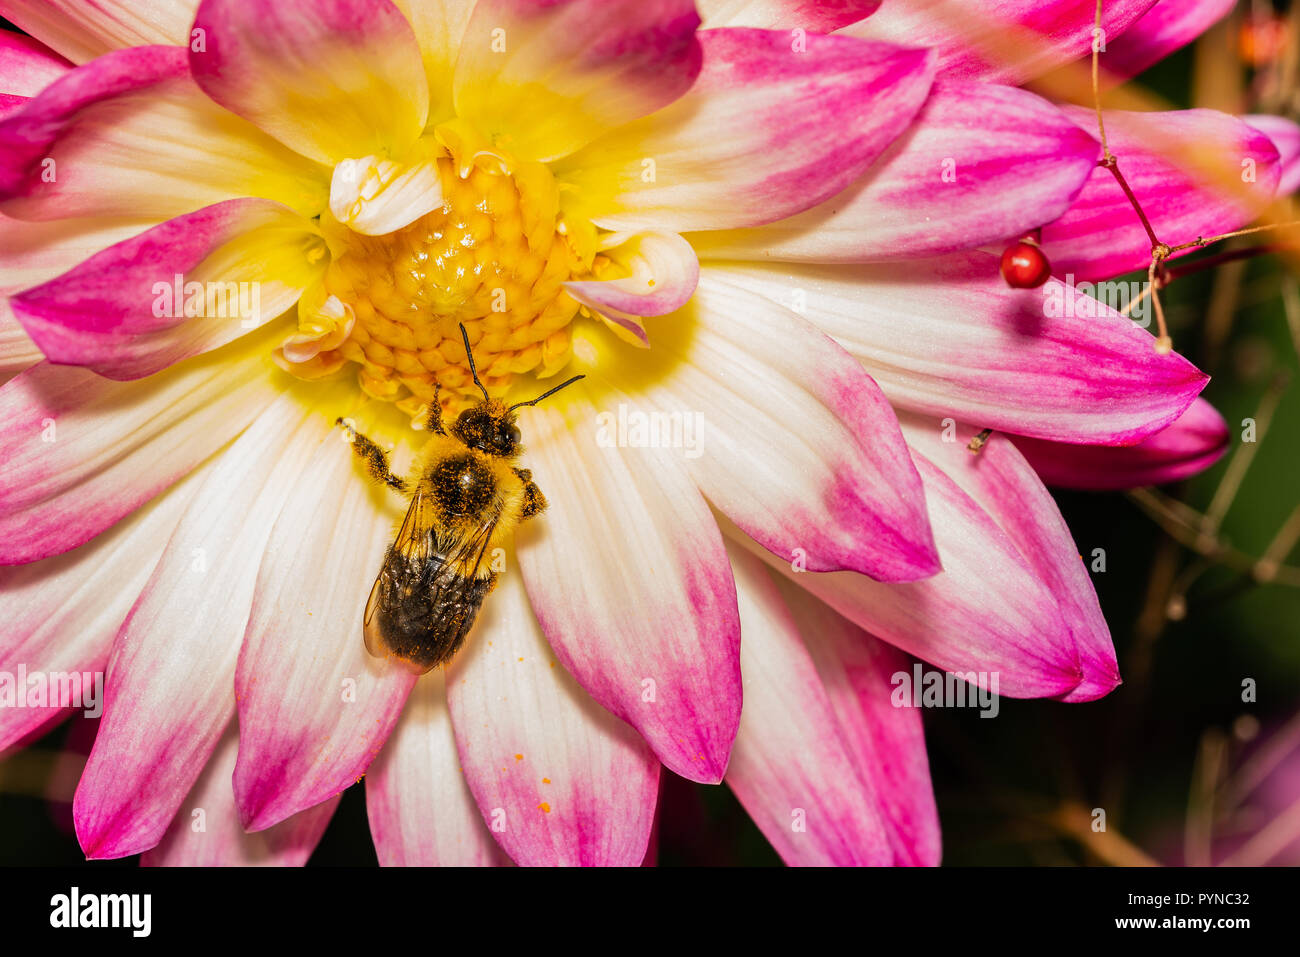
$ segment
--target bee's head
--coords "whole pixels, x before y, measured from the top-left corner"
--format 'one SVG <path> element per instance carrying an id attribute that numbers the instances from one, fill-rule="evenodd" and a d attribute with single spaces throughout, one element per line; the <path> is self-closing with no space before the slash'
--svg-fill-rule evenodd
<path id="1" fill-rule="evenodd" d="M 451 434 L 469 447 L 494 456 L 513 458 L 520 453 L 521 434 L 516 424 L 515 410 L 523 406 L 531 406 L 584 377 L 580 375 L 571 378 L 531 400 L 507 406 L 501 400 L 491 398 L 478 377 L 466 329 L 462 323 L 460 328 L 473 381 L 483 393 L 483 401 L 462 412 L 450 429 Z"/>
<path id="2" fill-rule="evenodd" d="M 520 453 L 521 432 L 515 422 L 516 416 L 501 400 L 486 398 L 481 402 L 462 412 L 450 429 L 451 434 L 467 446 L 493 456 L 512 458 Z"/>

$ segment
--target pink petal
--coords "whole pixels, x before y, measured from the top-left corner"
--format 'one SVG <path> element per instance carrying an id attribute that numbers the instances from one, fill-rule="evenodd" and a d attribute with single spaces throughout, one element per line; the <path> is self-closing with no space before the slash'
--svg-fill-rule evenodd
<path id="1" fill-rule="evenodd" d="M 1108 40 L 1101 58 L 1102 67 L 1116 77 L 1126 79 L 1134 76 L 1190 43 L 1229 13 L 1237 0 L 1159 0 L 1150 10 L 1121 34 Z"/>
<path id="2" fill-rule="evenodd" d="M 227 199 L 254 196 L 281 201 L 306 215 L 315 216 L 325 205 L 329 187 L 326 172 L 207 100 L 189 76 L 185 48 L 143 47 L 113 52 L 67 73 L 20 108 L 0 118 L 0 195 L 6 215 L 39 221 L 81 216 L 161 220 Z"/>
<path id="3" fill-rule="evenodd" d="M 1234 230 L 1250 222 L 1274 197 L 1280 177 L 1278 151 L 1267 136 L 1234 117 L 1205 109 L 1163 113 L 1106 112 L 1107 139 L 1123 173 L 1161 241 L 1172 245 Z M 1097 167 L 1069 211 L 1042 229 L 1042 244 L 1057 277 L 1079 281 L 1103 279 L 1148 266 L 1152 244 L 1127 198 L 1109 170 Z M 1235 194 L 1206 182 L 1205 174 L 1178 164 L 1165 157 L 1182 157 L 1229 164 Z M 1066 108 L 1081 126 L 1094 128 L 1096 115 L 1082 108 Z"/>
<path id="4" fill-rule="evenodd" d="M 608 136 L 557 165 L 557 178 L 577 189 L 570 202 L 604 228 L 631 230 L 655 228 L 673 231 L 746 227 L 769 222 L 809 209 L 848 186 L 906 128 L 926 97 L 933 73 L 926 51 L 811 34 L 802 53 L 788 32 L 738 28 L 703 31 L 704 66 L 693 88 L 671 106 Z"/>
<path id="5" fill-rule="evenodd" d="M 994 434 L 978 455 L 972 455 L 965 446 L 981 430 L 958 423 L 948 430 L 938 420 L 909 415 L 902 422 L 907 442 L 939 467 L 996 521 L 1056 601 L 1075 644 L 1085 680 L 1063 699 L 1069 701 L 1086 701 L 1105 696 L 1122 682 L 1109 629 L 1101 610 L 1088 569 L 1057 506 L 1035 472 L 1007 437 Z"/>
<path id="6" fill-rule="evenodd" d="M 675 233 L 650 232 L 634 235 L 610 234 L 609 246 L 601 253 L 631 272 L 627 277 L 598 281 L 565 282 L 565 287 L 574 299 L 595 311 L 608 322 L 631 332 L 636 339 L 644 343 L 649 342 L 638 317 L 666 315 L 682 307 L 694 293 L 699 280 L 699 263 L 692 245 Z"/>
<path id="7" fill-rule="evenodd" d="M 931 579 L 903 584 L 883 584 L 853 572 L 803 573 L 767 555 L 742 536 L 735 539 L 845 617 L 880 638 L 943 669 L 963 673 L 982 673 L 981 686 L 991 686 L 991 675 L 998 675 L 999 693 L 1012 697 L 1052 697 L 1070 692 L 1083 678 L 1076 648 L 1055 600 L 997 522 L 940 470 L 918 453 L 913 453 L 925 487 L 943 571 Z"/>
<path id="8" fill-rule="evenodd" d="M 14 675 L 22 665 L 31 673 L 104 673 L 113 639 L 136 598 L 148 580 L 171 533 L 186 508 L 198 483 L 196 474 L 76 551 L 29 564 L 0 568 L 0 615 L 6 623 L 0 646 L 0 670 Z M 1 708 L 0 713 L 0 752 L 48 720 L 55 712 L 48 708 Z"/>
<path id="9" fill-rule="evenodd" d="M 16 317 L 51 362 L 85 366 L 111 379 L 135 379 L 153 374 L 181 360 L 220 347 L 281 314 L 296 302 L 303 288 L 321 274 L 326 254 L 324 242 L 312 224 L 289 208 L 265 199 L 230 200 L 171 220 L 101 252 L 69 272 L 38 287 L 14 295 L 9 302 Z M 313 250 L 321 259 L 316 267 L 307 261 Z"/>
<path id="10" fill-rule="evenodd" d="M 801 29 L 807 32 L 828 33 L 856 22 L 872 14 L 881 5 L 881 0 L 695 0 L 704 22 L 703 27 L 708 29 L 720 27 L 752 27 L 789 30 Z"/>
<path id="11" fill-rule="evenodd" d="M 639 410 L 632 399 L 620 399 L 601 421 L 609 438 L 634 435 L 635 419 L 657 414 L 663 422 L 682 422 L 683 449 L 675 454 L 707 499 L 774 554 L 819 572 L 849 568 L 883 581 L 908 581 L 933 575 L 939 569 L 919 478 L 897 428 L 892 408 L 861 365 L 806 320 L 734 282 L 716 279 L 708 270 L 694 303 L 680 316 L 667 317 L 657 323 L 655 354 L 672 358 L 667 370 L 651 384 L 638 384 L 639 354 L 628 359 L 635 367 L 608 371 L 613 381 L 628 381 L 630 394 L 649 407 Z"/>
<path id="12" fill-rule="evenodd" d="M 872 788 L 897 865 L 937 866 L 941 853 L 940 826 L 930 777 L 920 709 L 895 707 L 890 698 L 896 686 L 891 679 L 898 672 L 910 672 L 913 660 L 896 648 L 861 630 L 784 578 L 776 585 L 803 637 L 829 699 L 848 751 L 864 781 Z"/>
<path id="13" fill-rule="evenodd" d="M 1203 388 L 1207 378 L 1178 354 L 1157 355 L 1151 335 L 1109 307 L 1053 279 L 1038 290 L 1012 290 L 999 275 L 996 256 L 974 251 L 935 259 L 864 266 L 709 264 L 706 272 L 785 304 L 797 301 L 818 327 L 860 359 L 893 405 L 941 417 L 949 415 L 985 427 L 1065 441 L 1120 444 L 1137 442 L 1175 420 Z"/>
<path id="14" fill-rule="evenodd" d="M 167 488 L 240 432 L 278 391 L 268 376 L 269 362 L 195 362 L 136 383 L 120 383 L 101 378 L 90 371 L 39 363 L 0 387 L 0 460 L 7 462 L 0 484 L 0 564 L 22 564 L 75 549 Z"/>
<path id="15" fill-rule="evenodd" d="M 821 866 L 882 865 L 892 863 L 893 856 L 873 792 L 850 757 L 829 699 L 797 628 L 768 573 L 757 559 L 735 549 L 731 550 L 744 638 L 740 649 L 745 701 L 726 781 L 749 814 L 787 864 Z"/>
<path id="16" fill-rule="evenodd" d="M 521 428 L 529 441 L 528 464 L 551 505 L 544 515 L 519 531 L 519 566 L 540 624 L 559 661 L 596 701 L 638 730 L 667 767 L 689 779 L 716 784 L 723 776 L 740 713 L 739 626 L 730 567 L 711 513 L 679 462 L 667 450 L 648 448 L 621 449 L 598 444 L 595 433 L 596 409 L 580 395 L 570 388 L 564 410 L 541 406 L 521 416 Z"/>
<path id="17" fill-rule="evenodd" d="M 1205 470 L 1221 458 L 1229 446 L 1230 431 L 1221 415 L 1205 400 L 1197 399 L 1173 424 L 1136 445 L 1116 448 L 1051 442 L 1019 436 L 1010 437 L 1046 484 L 1067 488 L 1102 490 L 1122 489 L 1177 481 Z"/>
<path id="18" fill-rule="evenodd" d="M 206 32 L 206 48 L 189 50 L 189 63 L 195 80 L 213 100 L 244 118 L 304 156 L 331 165 L 343 159 L 382 153 L 398 160 L 422 132 L 428 115 L 428 89 L 419 47 L 408 21 L 389 0 L 202 0 L 193 27 Z"/>
<path id="19" fill-rule="evenodd" d="M 159 842 L 236 713 L 233 692 L 236 663 L 251 607 L 258 567 L 272 524 L 312 455 L 327 438 L 327 423 L 307 413 L 297 396 L 285 394 L 216 459 L 169 542 L 166 551 L 118 634 L 109 665 L 108 695 L 98 733 L 73 803 L 78 839 L 89 858 L 116 858 L 141 853 Z"/>
<path id="20" fill-rule="evenodd" d="M 524 159 L 548 162 L 574 152 L 602 134 L 667 106 L 687 91 L 700 71 L 701 54 L 695 31 L 700 21 L 692 0 L 639 0 L 635 3 L 612 3 L 606 0 L 479 0 L 466 28 L 455 70 L 456 113 Z"/>
<path id="21" fill-rule="evenodd" d="M 518 865 L 590 865 L 637 866 L 645 856 L 657 798 L 659 764 L 639 734 L 590 699 L 558 663 L 539 628 L 517 571 L 510 567 L 486 603 L 471 641 L 447 670 L 447 699 L 465 778 L 494 837 Z"/>
<path id="22" fill-rule="evenodd" d="M 991 80 L 1016 85 L 1091 51 L 1096 7 L 1095 0 L 965 0 L 957 7 L 948 0 L 908 0 L 886 3 L 876 14 L 841 31 L 853 36 L 937 48 L 940 73 L 954 78 Z M 1106 37 L 1116 37 L 1153 7 L 1155 0 L 1106 0 L 1102 24 Z"/>
<path id="23" fill-rule="evenodd" d="M 447 705 L 443 671 L 435 670 L 417 682 L 400 720 L 366 778 L 366 801 L 371 833 L 381 866 L 487 866 L 509 864 L 509 859 L 494 840 L 474 800 L 461 767 Z"/>
<path id="24" fill-rule="evenodd" d="M 28 97 L 34 96 L 51 83 L 63 76 L 73 67 L 68 61 L 33 38 L 5 30 L 0 30 L 0 90 L 8 94 L 17 94 Z"/>
<path id="25" fill-rule="evenodd" d="M 23 30 L 76 63 L 84 63 L 112 50 L 158 44 L 186 45 L 198 0 L 0 0 L 0 14 Z"/>
<path id="26" fill-rule="evenodd" d="M 416 676 L 392 662 L 371 657 L 364 648 L 362 633 L 363 608 L 399 514 L 396 506 L 377 508 L 375 494 L 347 443 L 341 439 L 322 443 L 274 524 L 258 574 L 255 597 L 237 668 L 235 687 L 241 740 L 234 784 L 241 820 L 247 830 L 262 830 L 327 799 L 360 779 L 395 725 Z"/>
<path id="27" fill-rule="evenodd" d="M 304 866 L 324 833 L 337 806 L 337 796 L 302 812 L 272 828 L 255 833 L 245 833 L 239 822 L 231 781 L 236 762 L 238 735 L 237 727 L 232 723 L 221 740 L 158 846 L 146 852 L 140 863 L 145 867 L 198 866 Z"/>
<path id="28" fill-rule="evenodd" d="M 1243 118 L 1249 125 L 1268 136 L 1279 152 L 1281 169 L 1277 190 L 1278 196 L 1289 196 L 1300 190 L 1300 125 L 1284 117 L 1268 115 L 1251 115 Z"/>
<path id="29" fill-rule="evenodd" d="M 21 221 L 0 214 L 0 293 L 17 291 L 41 284 L 66 272 L 102 250 L 137 235 L 157 223 L 151 221 L 142 221 L 111 219 L 67 219 L 38 222 Z"/>
<path id="30" fill-rule="evenodd" d="M 1100 145 L 1052 104 L 1024 90 L 990 84 L 948 81 L 936 83 L 912 126 L 854 184 L 811 210 L 751 230 L 691 236 L 703 256 L 823 262 L 859 262 L 931 255 L 974 247 L 1023 233 L 1064 213 L 1094 169 Z"/>

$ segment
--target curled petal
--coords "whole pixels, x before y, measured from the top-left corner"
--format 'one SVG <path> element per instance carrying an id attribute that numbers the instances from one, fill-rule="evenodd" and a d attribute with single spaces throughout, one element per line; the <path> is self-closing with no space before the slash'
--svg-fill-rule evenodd
<path id="1" fill-rule="evenodd" d="M 1207 109 L 1164 113 L 1106 112 L 1108 143 L 1157 236 L 1170 245 L 1241 228 L 1273 200 L 1281 176 L 1278 152 L 1269 137 L 1236 118 Z M 1108 169 L 1097 167 L 1068 212 L 1042 229 L 1042 244 L 1058 277 L 1083 281 L 1105 279 L 1149 265 L 1152 243 L 1124 192 Z M 1066 109 L 1085 129 L 1096 123 L 1095 113 L 1072 107 Z M 1217 169 L 1225 175 L 1223 182 L 1214 182 L 1194 164 Z"/>
<path id="2" fill-rule="evenodd" d="M 180 805 L 180 809 L 158 845 L 143 854 L 141 865 L 146 867 L 281 866 L 304 866 L 321 839 L 337 806 L 337 796 L 302 812 L 272 828 L 257 833 L 246 833 L 240 824 L 231 783 L 237 756 L 238 734 L 236 726 L 231 723 L 193 788 Z M 203 827 L 194 826 L 201 820 Z"/>
<path id="3" fill-rule="evenodd" d="M 531 439 L 530 462 L 551 505 L 544 516 L 520 529 L 518 562 L 538 620 L 559 661 L 597 702 L 636 728 L 666 766 L 689 779 L 716 784 L 724 773 L 740 713 L 739 626 L 730 567 L 712 515 L 682 466 L 666 449 L 617 447 L 615 442 L 599 443 L 597 409 L 574 386 L 564 410 L 540 406 L 521 416 L 521 428 Z"/>
<path id="4" fill-rule="evenodd" d="M 995 434 L 975 456 L 965 446 L 981 430 L 955 422 L 949 430 L 936 420 L 908 415 L 901 420 L 908 443 L 937 465 L 996 521 L 1056 601 L 1073 638 L 1084 673 L 1084 680 L 1063 698 L 1068 701 L 1085 701 L 1104 696 L 1121 683 L 1114 647 L 1089 574 L 1069 530 L 1056 505 L 1035 472 L 1007 437 Z"/>
<path id="5" fill-rule="evenodd" d="M 322 273 L 328 261 L 326 245 L 313 224 L 286 207 L 263 199 L 232 200 L 179 217 L 102 251 L 61 277 L 10 297 L 15 316 L 51 362 L 84 366 L 114 380 L 145 377 L 185 358 L 215 349 L 284 313 Z"/>
<path id="6" fill-rule="evenodd" d="M 748 227 L 777 220 L 815 206 L 850 184 L 905 129 L 923 103 L 931 83 L 932 69 L 927 51 L 837 37 L 808 35 L 804 45 L 793 41 L 789 33 L 736 28 L 701 32 L 705 63 L 693 88 L 668 108 L 618 130 L 557 165 L 557 178 L 572 185 L 571 207 L 605 228 L 635 230 L 650 227 L 675 231 Z"/>
<path id="7" fill-rule="evenodd" d="M 298 153 L 329 165 L 349 157 L 377 153 L 399 158 L 424 130 L 430 104 L 421 53 L 409 23 L 390 0 L 202 0 L 193 27 L 204 32 L 206 44 L 190 48 L 189 65 L 197 82 L 214 101 L 248 120 Z"/>
<path id="8" fill-rule="evenodd" d="M 650 748 L 633 729 L 604 710 L 557 664 L 535 618 L 519 576 L 508 571 L 486 603 L 469 645 L 454 659 L 447 673 L 447 698 L 465 779 L 492 834 L 518 865 L 636 866 L 645 858 L 657 798 L 659 764 Z"/>
<path id="9" fill-rule="evenodd" d="M 366 804 L 371 833 L 381 866 L 486 866 L 506 864 L 510 861 L 493 838 L 470 791 L 457 750 L 446 698 L 444 672 L 436 669 L 418 680 L 398 723 L 366 778 Z M 500 719 L 500 713 L 494 710 L 492 726 Z"/>
<path id="10" fill-rule="evenodd" d="M 190 39 L 190 27 L 199 0 L 0 0 L 0 14 L 23 30 L 75 63 L 82 64 L 112 50 L 160 44 L 184 46 Z"/>
<path id="11" fill-rule="evenodd" d="M 892 863 L 893 856 L 874 794 L 851 759 L 825 688 L 786 606 L 761 561 L 735 548 L 731 550 L 744 638 L 741 647 L 741 665 L 746 701 L 726 780 L 747 812 L 788 864 L 826 866 L 882 865 Z"/>
<path id="12" fill-rule="evenodd" d="M 957 7 L 948 0 L 911 0 L 887 3 L 874 15 L 840 31 L 858 37 L 937 48 L 940 73 L 954 78 L 990 80 L 1015 85 L 1079 57 L 1091 49 L 1095 22 L 1096 0 L 965 0 Z M 1104 6 L 1102 27 L 1106 37 L 1117 37 L 1151 8 L 1156 0 L 1108 0 Z"/>
<path id="13" fill-rule="evenodd" d="M 123 383 L 105 379 L 87 370 L 39 363 L 0 387 L 0 459 L 7 463 L 0 486 L 0 564 L 20 564 L 56 555 L 80 546 L 173 484 L 233 437 L 239 434 L 278 392 L 267 376 L 268 362 L 224 356 L 220 361 L 195 361 L 142 381 Z M 250 336 L 250 350 L 270 350 L 270 341 Z"/>
<path id="14" fill-rule="evenodd" d="M 456 112 L 521 158 L 546 162 L 568 155 L 607 131 L 640 118 L 676 100 L 690 88 L 700 70 L 701 54 L 695 31 L 700 21 L 692 0 L 640 0 L 636 3 L 611 3 L 607 0 L 478 0 L 465 31 L 455 72 Z"/>
<path id="15" fill-rule="evenodd" d="M 996 256 L 975 251 L 936 259 L 865 266 L 708 264 L 707 273 L 806 311 L 816 325 L 860 359 L 893 405 L 942 417 L 950 415 L 985 427 L 1065 441 L 1129 445 L 1163 428 L 1179 416 L 1204 386 L 1208 378 L 1178 354 L 1157 355 L 1152 337 L 1127 318 L 1079 290 L 1052 279 L 1040 290 L 1011 289 L 999 274 Z"/>
<path id="16" fill-rule="evenodd" d="M 330 209 L 335 219 L 357 232 L 367 235 L 383 235 L 399 229 L 424 216 L 443 203 L 443 191 L 436 156 L 422 156 L 409 163 L 396 163 L 379 155 L 344 160 L 335 167 L 331 186 Z"/>
<path id="17" fill-rule="evenodd" d="M 1178 481 L 1209 468 L 1227 451 L 1230 439 L 1229 427 L 1222 417 L 1207 401 L 1198 398 L 1173 424 L 1135 445 L 1119 447 L 1067 444 L 1011 435 L 1017 447 L 1047 484 L 1065 488 L 1096 490 L 1114 490 Z"/>
<path id="18" fill-rule="evenodd" d="M 859 180 L 813 209 L 751 230 L 697 233 L 690 237 L 704 257 L 823 262 L 859 262 L 931 255 L 970 248 L 1020 234 L 1064 213 L 1092 172 L 1100 149 L 1098 143 L 1047 101 L 1024 90 L 992 84 L 946 81 L 936 83 L 913 124 Z"/>
<path id="19" fill-rule="evenodd" d="M 699 263 L 692 245 L 675 233 L 648 232 L 634 235 L 612 234 L 603 253 L 622 276 L 614 279 L 566 282 L 565 287 L 576 300 L 592 309 L 612 325 L 630 332 L 638 342 L 649 344 L 644 329 L 637 320 L 641 317 L 666 315 L 685 305 L 695 291 L 700 275 Z"/>

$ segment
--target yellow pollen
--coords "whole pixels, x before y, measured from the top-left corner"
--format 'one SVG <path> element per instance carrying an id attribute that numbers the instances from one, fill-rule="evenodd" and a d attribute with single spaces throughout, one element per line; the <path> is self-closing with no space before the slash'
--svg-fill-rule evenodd
<path id="1" fill-rule="evenodd" d="M 490 391 L 500 396 L 519 374 L 550 375 L 567 363 L 571 348 L 570 325 L 580 306 L 564 289 L 563 282 L 591 273 L 591 258 L 581 256 L 559 217 L 559 188 L 542 164 L 512 164 L 506 161 L 471 164 L 464 170 L 452 155 L 438 159 L 443 205 L 403 228 L 381 236 L 363 235 L 334 224 L 340 235 L 316 301 L 325 303 L 315 314 L 329 313 L 334 336 L 323 335 L 319 319 L 300 314 L 300 332 L 320 343 L 320 351 L 300 368 L 284 367 L 312 379 L 354 362 L 361 389 L 372 397 L 393 402 L 414 420 L 422 417 L 441 384 L 443 406 L 453 414 L 479 393 L 473 385 L 458 324 L 465 324 L 481 380 Z"/>

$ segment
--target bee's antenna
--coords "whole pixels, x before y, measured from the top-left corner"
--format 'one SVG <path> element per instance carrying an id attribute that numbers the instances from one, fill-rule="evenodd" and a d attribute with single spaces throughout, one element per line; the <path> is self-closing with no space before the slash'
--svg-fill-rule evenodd
<path id="1" fill-rule="evenodd" d="M 479 379 L 476 369 L 466 329 L 463 323 L 458 323 L 464 343 L 470 368 L 474 383 L 479 387 L 483 394 L 485 401 L 489 401 L 489 396 L 487 391 Z"/>
<path id="2" fill-rule="evenodd" d="M 584 378 L 586 374 L 579 374 L 558 385 L 539 396 L 531 400 L 518 403 L 509 407 L 508 412 L 523 406 L 534 406 L 543 399 L 548 397 L 570 385 Z"/>

